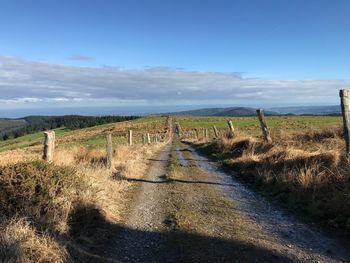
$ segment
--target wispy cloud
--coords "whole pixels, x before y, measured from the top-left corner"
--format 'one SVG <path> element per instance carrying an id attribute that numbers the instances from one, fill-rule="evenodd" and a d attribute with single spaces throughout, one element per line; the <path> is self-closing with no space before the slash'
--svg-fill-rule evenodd
<path id="1" fill-rule="evenodd" d="M 98 104 L 102 105 L 135 104 L 179 105 L 190 104 L 206 104 L 259 105 L 323 104 L 338 103 L 338 89 L 350 86 L 350 80 L 272 80 L 245 78 L 239 73 L 203 72 L 166 68 L 148 68 L 141 70 L 113 68 L 106 67 L 98 68 L 85 68 L 36 62 L 10 57 L 0 56 L 0 98 L 1 104 L 34 104 L 39 105 L 44 103 L 83 104 L 91 105 Z"/>
<path id="2" fill-rule="evenodd" d="M 74 54 L 68 59 L 72 60 L 81 61 L 90 61 L 95 60 L 95 58 L 83 55 L 78 54 Z"/>

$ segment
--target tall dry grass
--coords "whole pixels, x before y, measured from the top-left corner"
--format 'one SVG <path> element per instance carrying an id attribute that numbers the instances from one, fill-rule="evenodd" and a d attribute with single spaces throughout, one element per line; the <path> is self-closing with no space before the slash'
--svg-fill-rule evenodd
<path id="1" fill-rule="evenodd" d="M 0 259 L 2 263 L 13 262 L 26 262 L 41 263 L 54 262 L 61 263 L 70 261 L 70 258 L 65 247 L 60 244 L 53 238 L 49 235 L 44 233 L 38 234 L 36 229 L 31 225 L 29 221 L 23 218 L 12 218 L 0 224 L 0 230 L 1 234 L 0 239 Z"/>
<path id="2" fill-rule="evenodd" d="M 273 135 L 273 143 L 266 144 L 260 139 L 238 133 L 234 138 L 224 137 L 201 145 L 202 149 L 212 154 L 213 157 L 221 161 L 226 169 L 237 171 L 240 178 L 249 182 L 261 190 L 268 196 L 278 200 L 287 207 L 321 224 L 341 229 L 350 232 L 350 188 L 350 164 L 344 153 L 343 133 L 340 128 L 333 130 L 308 130 L 301 133 L 281 133 Z"/>
<path id="3" fill-rule="evenodd" d="M 79 171 L 86 177 L 93 189 L 99 189 L 96 194 L 97 196 L 95 202 L 105 211 L 106 215 L 110 220 L 115 221 L 121 220 L 124 212 L 128 206 L 127 201 L 128 190 L 134 185 L 126 180 L 117 180 L 121 178 L 142 178 L 147 171 L 149 163 L 149 159 L 163 147 L 164 143 L 149 145 L 136 145 L 131 147 L 124 145 L 118 145 L 114 152 L 113 170 L 106 168 L 106 154 L 105 149 L 101 149 L 89 150 L 84 147 L 75 147 L 58 151 L 55 158 L 55 162 L 59 164 L 70 165 L 75 165 Z"/>
<path id="4" fill-rule="evenodd" d="M 22 150 L 1 153 L 0 177 L 0 259 L 4 262 L 67 262 L 71 260 L 70 253 L 71 249 L 67 250 L 74 240 L 98 244 L 105 241 L 109 236 L 108 230 L 100 231 L 101 226 L 105 221 L 114 224 L 122 220 L 124 214 L 129 204 L 130 194 L 133 184 L 125 180 L 116 180 L 120 177 L 142 178 L 147 171 L 149 160 L 164 144 L 160 143 L 146 146 L 136 145 L 131 147 L 122 145 L 117 146 L 114 153 L 114 170 L 107 169 L 105 165 L 105 149 L 89 150 L 83 147 L 60 148 L 56 151 L 54 164 L 48 164 L 37 160 L 41 157 L 39 152 Z"/>

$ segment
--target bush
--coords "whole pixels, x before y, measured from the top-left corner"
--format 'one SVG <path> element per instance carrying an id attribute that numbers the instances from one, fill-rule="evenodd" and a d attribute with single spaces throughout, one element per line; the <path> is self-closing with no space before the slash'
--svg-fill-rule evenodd
<path id="1" fill-rule="evenodd" d="M 21 163 L 5 166 L 0 168 L 0 212 L 7 218 L 13 217 L 14 215 L 28 218 L 37 228 L 57 231 L 61 231 L 62 225 L 65 225 L 70 209 L 78 202 L 80 193 L 84 191 L 88 186 L 82 178 L 76 172 L 74 168 L 66 166 L 59 166 L 46 163 L 42 161 Z"/>

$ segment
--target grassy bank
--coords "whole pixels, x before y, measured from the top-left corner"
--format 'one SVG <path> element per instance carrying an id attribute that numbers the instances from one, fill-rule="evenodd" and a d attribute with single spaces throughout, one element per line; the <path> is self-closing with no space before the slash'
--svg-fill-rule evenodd
<path id="1" fill-rule="evenodd" d="M 106 161 L 105 144 L 96 144 L 92 146 L 87 144 L 70 144 L 85 138 L 93 138 L 97 133 L 104 137 L 107 132 L 116 133 L 127 131 L 128 128 L 152 133 L 165 130 L 165 119 L 160 118 L 149 121 L 143 121 L 120 123 L 68 132 L 58 137 L 58 141 L 53 164 L 44 163 L 41 159 L 41 146 L 31 146 L 9 151 L 0 152 L 0 261 L 9 262 L 99 262 L 101 251 L 112 234 L 110 227 L 122 220 L 129 201 L 132 186 L 130 182 L 117 180 L 119 176 L 131 176 L 137 178 L 142 178 L 147 170 L 150 157 L 162 148 L 163 144 L 140 145 L 128 146 L 115 140 L 114 163 L 113 171 L 105 167 Z"/>
<path id="2" fill-rule="evenodd" d="M 285 207 L 321 225 L 339 229 L 350 234 L 350 212 L 348 208 L 350 204 L 350 167 L 348 159 L 344 155 L 344 146 L 341 129 L 308 130 L 301 133 L 286 133 L 282 136 L 273 136 L 273 143 L 267 144 L 262 143 L 260 138 L 249 136 L 243 133 L 239 133 L 232 139 L 224 137 L 210 141 L 194 142 L 200 149 L 222 164 L 225 169 L 236 172 L 237 176 L 247 182 L 270 198 L 277 200 Z"/>
<path id="3" fill-rule="evenodd" d="M 70 223 L 76 210 L 84 206 L 89 202 L 93 202 L 94 197 L 91 194 L 91 189 L 85 178 L 73 168 L 68 166 L 59 166 L 45 163 L 41 161 L 35 161 L 8 165 L 0 168 L 0 195 L 1 227 L 2 237 L 0 240 L 0 254 L 8 260 L 4 262 L 64 262 L 69 261 L 69 257 L 66 247 L 61 243 L 70 236 L 70 232 L 74 227 Z"/>

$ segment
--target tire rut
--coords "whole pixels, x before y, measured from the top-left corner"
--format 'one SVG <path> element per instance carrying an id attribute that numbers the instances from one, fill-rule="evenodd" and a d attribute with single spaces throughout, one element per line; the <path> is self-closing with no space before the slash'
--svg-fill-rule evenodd
<path id="1" fill-rule="evenodd" d="M 127 219 L 123 225 L 118 225 L 117 235 L 113 238 L 109 252 L 110 257 L 117 262 L 270 262 L 348 262 L 344 248 L 334 241 L 313 230 L 306 227 L 274 207 L 231 177 L 223 172 L 205 158 L 186 146 L 171 148 L 175 145 L 167 144 L 158 157 L 151 160 L 151 167 L 146 177 L 142 179 L 127 179 L 135 182 L 137 189 L 136 194 Z M 175 169 L 175 173 L 166 174 L 172 151 L 176 156 L 178 164 Z"/>
<path id="2" fill-rule="evenodd" d="M 156 259 L 160 259 L 166 251 L 166 236 L 162 233 L 167 230 L 170 221 L 166 213 L 163 208 L 167 198 L 166 168 L 168 163 L 171 148 L 171 144 L 167 144 L 158 157 L 151 160 L 151 167 L 146 178 L 133 181 L 141 184 L 127 220 L 121 227 L 121 229 L 117 236 L 113 241 L 111 246 L 113 251 L 112 257 L 122 262 L 157 262 Z"/>

